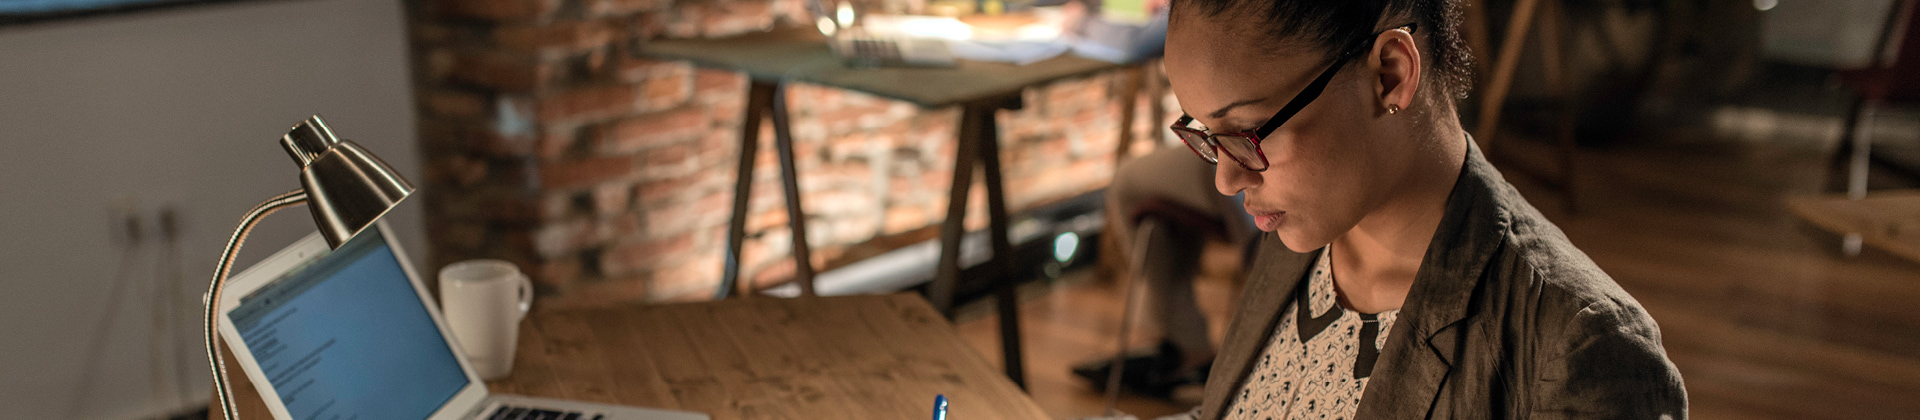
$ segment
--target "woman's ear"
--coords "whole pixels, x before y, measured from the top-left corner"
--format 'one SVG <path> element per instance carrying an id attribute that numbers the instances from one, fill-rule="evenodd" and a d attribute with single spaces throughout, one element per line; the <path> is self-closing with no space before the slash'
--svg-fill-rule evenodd
<path id="1" fill-rule="evenodd" d="M 1380 108 L 1378 112 L 1396 112 L 1413 106 L 1416 91 L 1420 85 L 1423 66 L 1419 49 L 1410 33 L 1405 28 L 1397 28 L 1383 32 L 1377 36 L 1373 48 L 1368 57 L 1370 66 L 1377 76 L 1377 82 L 1374 87 L 1376 99 Z"/>

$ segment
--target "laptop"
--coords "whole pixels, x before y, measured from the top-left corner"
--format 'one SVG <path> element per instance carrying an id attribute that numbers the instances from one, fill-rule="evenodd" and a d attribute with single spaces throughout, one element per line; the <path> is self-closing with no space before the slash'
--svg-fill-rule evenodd
<path id="1" fill-rule="evenodd" d="M 956 65 L 956 58 L 950 50 L 946 40 L 901 37 L 897 38 L 881 37 L 863 34 L 836 37 L 830 41 L 831 50 L 850 67 L 952 67 Z"/>
<path id="2" fill-rule="evenodd" d="M 223 296 L 219 330 L 232 348 L 242 370 L 254 384 L 276 419 L 405 419 L 707 420 L 704 414 L 521 396 L 491 394 L 470 366 L 409 260 L 385 224 L 380 222 L 333 251 L 316 232 L 232 278 Z"/>

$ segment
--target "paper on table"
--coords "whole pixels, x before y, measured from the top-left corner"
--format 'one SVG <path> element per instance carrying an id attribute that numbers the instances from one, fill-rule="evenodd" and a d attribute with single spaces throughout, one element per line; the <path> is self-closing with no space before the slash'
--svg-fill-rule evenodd
<path id="1" fill-rule="evenodd" d="M 948 40 L 950 52 L 957 58 L 978 61 L 1005 62 L 1020 65 L 1024 65 L 1046 60 L 1067 52 L 1071 47 L 1066 43 L 1058 40 L 1046 41 L 1023 41 L 987 42 L 964 40 Z"/>
<path id="2" fill-rule="evenodd" d="M 1164 48 L 1167 17 L 1165 13 L 1158 13 L 1145 22 L 1138 24 L 1111 21 L 1106 19 L 1090 19 L 1081 24 L 1079 33 L 1070 36 L 1072 51 L 1077 55 L 1094 59 L 1117 63 L 1131 63 L 1160 54 Z"/>
<path id="3" fill-rule="evenodd" d="M 1034 19 L 1026 24 L 976 26 L 948 17 L 900 15 L 875 15 L 865 17 L 861 24 L 866 33 L 877 38 L 908 38 L 945 40 L 950 52 L 955 58 L 978 61 L 1002 62 L 1024 65 L 1046 60 L 1065 53 L 1071 49 L 1071 45 L 1061 37 L 1060 17 L 1056 11 L 1036 11 L 1030 16 Z"/>

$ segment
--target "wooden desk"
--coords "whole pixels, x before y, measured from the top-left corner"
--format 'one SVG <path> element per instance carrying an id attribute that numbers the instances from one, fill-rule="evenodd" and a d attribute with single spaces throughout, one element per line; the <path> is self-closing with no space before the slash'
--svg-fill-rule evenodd
<path id="1" fill-rule="evenodd" d="M 992 257 L 984 266 L 997 277 L 1005 276 L 1012 251 L 1008 230 L 1011 222 L 1005 205 L 996 117 L 997 110 L 1022 108 L 1021 89 L 1055 80 L 1120 68 L 1124 65 L 1066 55 L 1023 66 L 1000 63 L 961 60 L 954 68 L 848 68 L 831 52 L 823 35 L 808 27 L 770 31 L 722 39 L 664 40 L 641 44 L 639 54 L 653 58 L 689 61 L 699 66 L 742 72 L 751 78 L 742 130 L 738 170 L 722 279 L 717 295 L 723 298 L 734 289 L 739 275 L 739 256 L 744 240 L 747 209 L 761 118 L 771 119 L 782 176 L 796 268 L 795 279 L 804 295 L 813 295 L 811 260 L 798 186 L 784 90 L 788 82 L 816 83 L 911 102 L 926 108 L 957 106 L 962 108 L 948 209 L 941 233 L 941 251 L 928 297 L 941 313 L 951 312 L 960 274 L 959 256 L 969 191 L 977 164 L 985 185 Z M 993 288 L 999 313 L 1005 372 L 1017 385 L 1024 382 L 1014 282 L 1000 279 Z"/>
<path id="2" fill-rule="evenodd" d="M 948 396 L 952 419 L 1046 419 L 1046 413 L 963 341 L 953 326 L 916 294 L 786 298 L 751 297 L 712 302 L 534 313 L 523 325 L 513 375 L 487 384 L 493 392 L 704 412 L 716 419 L 927 419 L 936 394 Z M 271 417 L 253 387 L 229 357 L 236 396 L 243 419 L 262 419 Z M 211 414 L 218 418 L 217 402 Z"/>

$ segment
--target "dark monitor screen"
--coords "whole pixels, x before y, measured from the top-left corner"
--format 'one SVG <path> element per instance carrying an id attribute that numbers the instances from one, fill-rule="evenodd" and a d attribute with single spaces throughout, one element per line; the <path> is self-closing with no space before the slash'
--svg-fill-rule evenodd
<path id="1" fill-rule="evenodd" d="M 0 0 L 0 25 L 85 17 L 108 14 L 141 11 L 182 5 L 230 2 L 243 0 Z"/>

